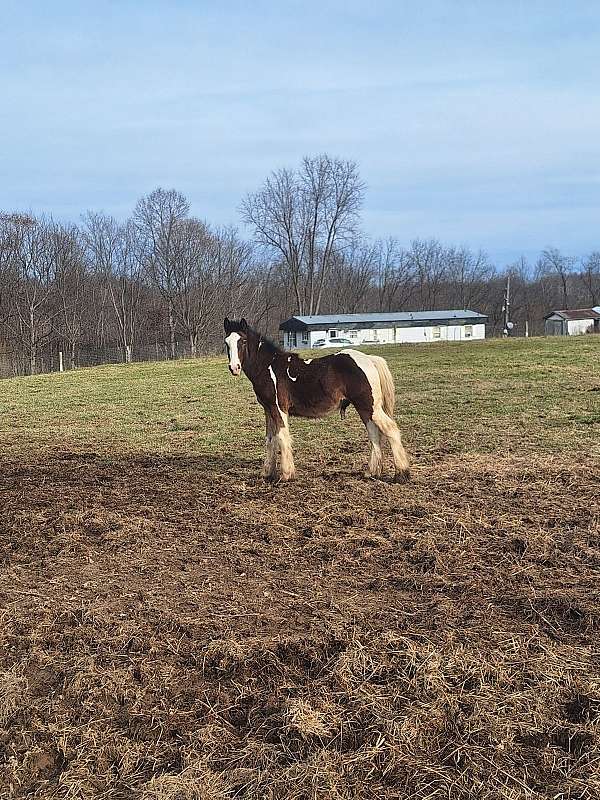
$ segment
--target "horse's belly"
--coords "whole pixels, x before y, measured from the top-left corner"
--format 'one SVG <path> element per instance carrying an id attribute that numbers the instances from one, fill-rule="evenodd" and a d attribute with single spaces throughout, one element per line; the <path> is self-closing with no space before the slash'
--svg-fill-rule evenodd
<path id="1" fill-rule="evenodd" d="M 323 400 L 322 402 L 310 404 L 306 403 L 295 403 L 289 410 L 290 416 L 298 417 L 318 419 L 326 416 L 339 408 L 340 401 Z"/>

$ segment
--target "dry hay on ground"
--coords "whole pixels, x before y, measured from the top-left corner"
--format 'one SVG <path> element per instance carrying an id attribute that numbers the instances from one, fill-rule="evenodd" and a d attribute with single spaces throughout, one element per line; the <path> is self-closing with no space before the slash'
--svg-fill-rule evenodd
<path id="1" fill-rule="evenodd" d="M 567 458 L 438 457 L 418 460 L 412 484 L 399 487 L 304 463 L 301 479 L 289 486 L 269 487 L 256 480 L 256 460 L 223 463 L 220 459 L 67 453 L 3 463 L 1 482 L 6 506 L 0 522 L 3 567 L 0 582 L 0 797 L 172 800 L 243 798 L 566 798 L 585 800 L 600 796 L 600 597 L 599 475 Z"/>

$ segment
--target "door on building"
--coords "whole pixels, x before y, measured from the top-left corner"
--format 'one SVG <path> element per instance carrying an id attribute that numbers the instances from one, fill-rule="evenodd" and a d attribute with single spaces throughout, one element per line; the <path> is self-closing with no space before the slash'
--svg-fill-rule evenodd
<path id="1" fill-rule="evenodd" d="M 546 320 L 545 329 L 546 335 L 564 335 L 563 324 L 562 320 Z"/>

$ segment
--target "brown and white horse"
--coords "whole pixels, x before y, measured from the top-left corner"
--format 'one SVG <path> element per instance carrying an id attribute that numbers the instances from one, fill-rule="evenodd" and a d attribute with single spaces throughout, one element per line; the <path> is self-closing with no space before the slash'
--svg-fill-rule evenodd
<path id="1" fill-rule="evenodd" d="M 258 400 L 264 409 L 266 421 L 266 455 L 263 475 L 270 480 L 277 479 L 277 456 L 280 455 L 280 479 L 285 480 L 293 479 L 295 472 L 289 428 L 289 416 L 319 418 L 338 408 L 344 417 L 346 407 L 353 404 L 366 427 L 371 444 L 371 453 L 367 475 L 380 477 L 383 468 L 382 445 L 389 439 L 393 457 L 396 481 L 403 482 L 409 479 L 409 460 L 402 444 L 400 432 L 393 418 L 395 391 L 392 375 L 384 359 L 350 349 L 320 358 L 303 360 L 298 355 L 286 353 L 248 326 L 246 320 L 232 321 L 226 318 L 224 325 L 230 372 L 236 377 L 243 371 L 251 382 Z"/>

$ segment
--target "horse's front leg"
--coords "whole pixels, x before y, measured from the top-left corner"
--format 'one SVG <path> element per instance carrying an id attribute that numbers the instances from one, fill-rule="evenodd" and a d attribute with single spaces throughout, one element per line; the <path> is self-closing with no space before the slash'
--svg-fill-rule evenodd
<path id="1" fill-rule="evenodd" d="M 286 481 L 295 478 L 295 468 L 289 427 L 288 414 L 278 411 L 278 421 L 277 440 L 281 463 L 281 480 Z"/>
<path id="2" fill-rule="evenodd" d="M 266 433 L 266 449 L 263 470 L 263 475 L 266 480 L 273 481 L 277 475 L 277 450 L 278 442 L 275 421 L 269 409 L 265 409 Z"/>

